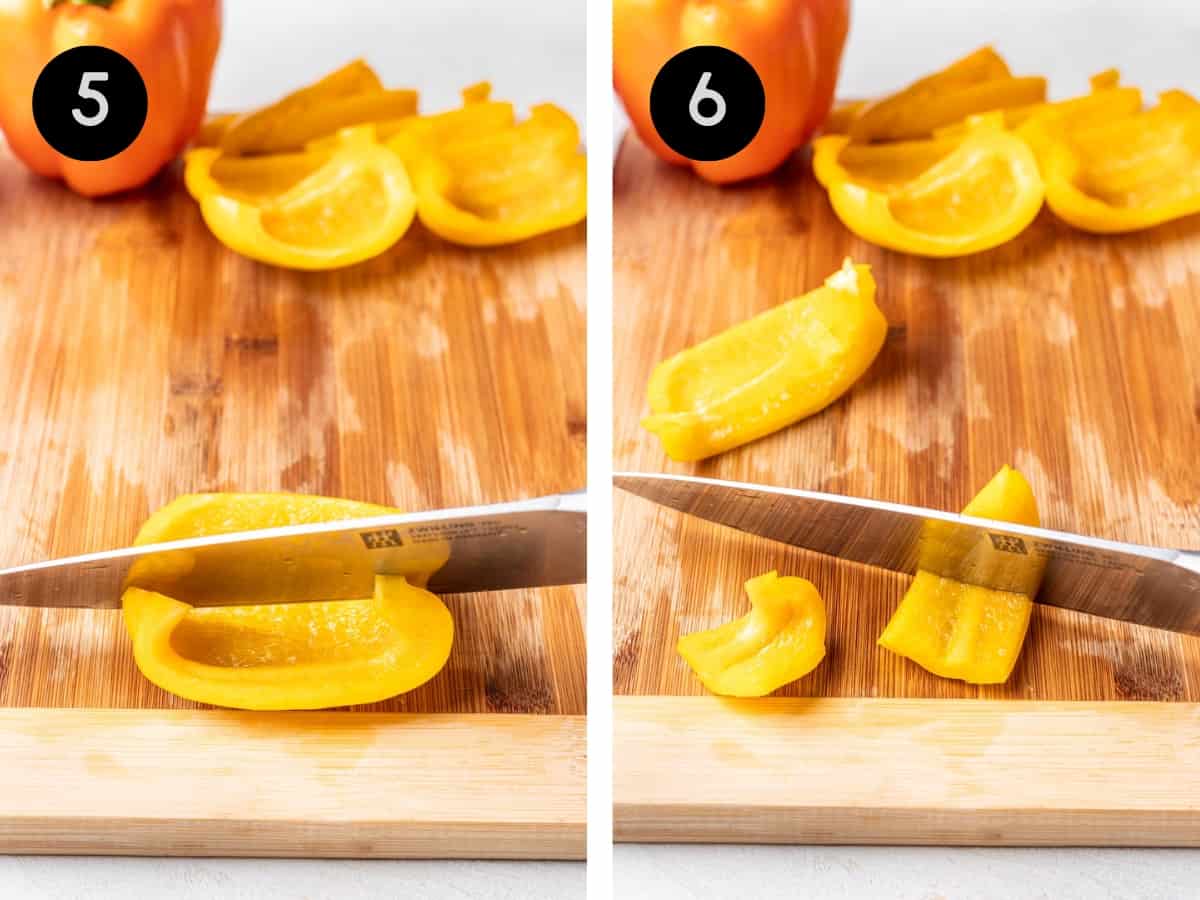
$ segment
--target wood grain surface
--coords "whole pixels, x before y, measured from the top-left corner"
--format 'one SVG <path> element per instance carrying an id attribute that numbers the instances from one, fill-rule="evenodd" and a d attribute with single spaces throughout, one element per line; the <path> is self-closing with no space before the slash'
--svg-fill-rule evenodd
<path id="1" fill-rule="evenodd" d="M 909 257 L 867 245 L 840 225 L 803 158 L 796 158 L 775 177 L 739 187 L 719 189 L 657 161 L 634 139 L 627 137 L 618 156 L 614 196 L 615 439 L 617 469 L 685 473 L 849 494 L 958 511 L 1004 462 L 1016 465 L 1032 482 L 1045 526 L 1167 547 L 1200 547 L 1200 354 L 1200 216 L 1123 237 L 1095 237 L 1072 230 L 1045 211 L 1020 238 L 991 252 L 947 262 Z M 724 622 L 748 610 L 742 582 L 771 569 L 812 579 L 826 601 L 829 616 L 828 657 L 813 674 L 780 690 L 786 696 L 1083 700 L 1200 700 L 1200 639 L 1038 607 L 1016 672 L 1003 686 L 977 687 L 942 679 L 874 645 L 910 579 L 817 556 L 677 514 L 615 492 L 614 675 L 616 694 L 701 695 L 705 690 L 673 649 L 679 635 Z M 876 363 L 844 399 L 802 423 L 700 464 L 672 463 L 638 421 L 646 413 L 645 386 L 655 363 L 735 323 L 819 285 L 847 256 L 872 265 L 890 334 Z"/>
<path id="2" fill-rule="evenodd" d="M 0 772 L 20 772 L 20 779 L 5 780 L 0 807 L 0 853 L 96 853 L 132 855 L 354 857 L 582 858 L 585 850 L 585 720 L 579 716 L 473 714 L 247 713 L 234 711 L 0 709 Z"/>
<path id="3" fill-rule="evenodd" d="M 1181 703 L 1157 703 L 835 698 L 771 698 L 743 702 L 712 697 L 616 697 L 615 702 L 614 791 L 616 839 L 620 841 L 879 843 L 950 845 L 1039 845 L 1200 846 L 1200 706 Z"/>
<path id="4" fill-rule="evenodd" d="M 417 510 L 509 500 L 580 488 L 585 481 L 584 226 L 490 252 L 455 248 L 414 226 L 401 243 L 374 261 L 332 273 L 304 274 L 264 266 L 232 254 L 211 236 L 173 168 L 140 193 L 93 203 L 28 174 L 3 151 L 0 165 L 0 491 L 8 521 L 0 536 L 0 566 L 126 545 L 151 511 L 182 492 L 283 490 L 341 496 Z M 586 697 L 581 588 L 447 598 L 457 626 L 450 662 L 429 684 L 366 710 L 584 714 Z M 0 707 L 192 707 L 148 683 L 135 669 L 119 613 L 0 608 Z"/>

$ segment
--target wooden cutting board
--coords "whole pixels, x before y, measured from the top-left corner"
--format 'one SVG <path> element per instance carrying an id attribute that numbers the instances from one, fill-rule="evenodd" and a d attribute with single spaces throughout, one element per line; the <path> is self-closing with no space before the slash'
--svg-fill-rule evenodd
<path id="1" fill-rule="evenodd" d="M 374 261 L 332 273 L 295 273 L 258 264 L 226 251 L 209 233 L 174 168 L 130 196 L 93 203 L 28 174 L 4 151 L 0 159 L 0 490 L 9 523 L 0 533 L 0 566 L 127 545 L 150 512 L 179 494 L 195 491 L 292 491 L 341 496 L 417 510 L 503 501 L 581 488 L 585 483 L 584 226 L 509 248 L 479 251 L 452 247 L 415 225 L 401 243 Z M 122 807 L 89 808 L 86 798 L 132 792 L 141 830 L 158 815 L 179 823 L 175 837 L 186 852 L 231 852 L 218 810 L 172 805 L 185 795 L 227 796 L 243 765 L 263 766 L 272 741 L 298 742 L 299 751 L 268 755 L 277 793 L 264 789 L 260 819 L 281 818 L 320 837 L 297 845 L 276 829 L 248 827 L 234 849 L 244 853 L 582 856 L 584 837 L 583 718 L 586 703 L 582 589 L 565 588 L 446 598 L 457 624 L 454 651 L 440 675 L 410 694 L 348 712 L 310 718 L 209 712 L 155 688 L 136 671 L 118 611 L 0 610 L 0 831 L 0 846 L 32 850 L 110 851 L 92 827 L 69 833 L 86 816 L 123 818 Z M 9 783 L 22 777 L 25 728 L 65 781 L 91 786 L 54 835 L 25 832 L 13 820 L 43 812 L 21 806 Z M 370 728 L 374 766 L 323 756 L 325 803 L 297 805 L 286 799 L 314 763 L 304 757 L 356 727 Z M 82 749 L 116 759 L 135 733 L 160 782 L 154 793 L 138 785 L 139 765 L 88 768 Z M 343 823 L 362 814 L 379 828 L 418 825 L 423 841 L 363 841 Z M 439 800 L 445 781 L 462 777 L 478 751 L 476 767 L 462 802 Z M 134 837 L 121 847 L 130 853 L 171 849 Z M 363 810 L 339 809 L 340 798 L 373 797 Z M 511 760 L 480 750 L 512 741 Z M 155 747 L 171 758 L 149 760 Z M 529 783 L 514 786 L 513 769 Z"/>
<path id="2" fill-rule="evenodd" d="M 1005 462 L 1017 466 L 1032 483 L 1046 526 L 1167 547 L 1200 547 L 1200 356 L 1200 216 L 1121 238 L 1075 232 L 1046 211 L 1021 237 L 993 251 L 957 260 L 920 260 L 868 245 L 841 226 L 802 156 L 771 178 L 736 188 L 717 188 L 657 161 L 636 139 L 627 137 L 618 155 L 614 196 L 615 469 L 683 473 L 841 493 L 957 511 Z M 1178 782 L 1184 816 L 1171 830 L 1146 832 L 1144 820 L 1120 814 L 1126 799 L 1167 815 L 1160 799 L 1138 800 L 1138 780 L 1164 761 L 1148 746 L 1105 775 L 1107 741 L 1132 740 L 1114 722 L 1171 740 L 1173 775 L 1200 762 L 1200 640 L 1038 606 L 1016 671 L 1006 685 L 978 687 L 938 678 L 875 644 L 910 579 L 811 554 L 686 517 L 617 491 L 614 504 L 617 837 L 644 840 L 894 840 L 950 842 L 1169 842 L 1200 842 L 1200 782 Z M 848 256 L 872 266 L 890 333 L 876 364 L 843 400 L 804 422 L 700 464 L 673 463 L 640 425 L 649 375 L 657 361 L 817 285 Z M 673 649 L 680 634 L 712 627 L 748 611 L 742 582 L 773 568 L 813 580 L 828 604 L 828 658 L 813 674 L 777 692 L 812 702 L 681 700 L 706 691 Z M 956 769 L 936 785 L 938 746 L 907 734 L 950 720 Z M 1112 811 L 1103 828 L 1080 832 L 1037 812 L 1039 805 Z M 922 758 L 915 775 L 897 762 L 895 792 L 870 790 L 889 770 L 878 749 Z M 1007 779 L 994 779 L 998 734 L 1009 735 Z M 1051 741 L 1065 720 L 1071 735 L 1095 733 L 1095 740 Z M 1065 782 L 1055 773 L 1074 764 L 1091 777 Z M 776 710 L 769 733 L 746 725 Z M 1041 798 L 1037 789 L 1058 780 L 1064 794 Z M 805 787 L 829 816 L 822 820 L 802 797 Z M 1017 805 L 1002 828 L 989 813 Z M 771 783 L 772 764 L 798 767 Z M 1052 764 L 1040 780 L 1019 767 Z M 1133 701 L 1181 701 L 1178 709 Z M 680 778 L 658 774 L 663 759 Z M 736 827 L 738 809 L 752 825 Z M 813 744 L 811 727 L 829 739 Z"/>

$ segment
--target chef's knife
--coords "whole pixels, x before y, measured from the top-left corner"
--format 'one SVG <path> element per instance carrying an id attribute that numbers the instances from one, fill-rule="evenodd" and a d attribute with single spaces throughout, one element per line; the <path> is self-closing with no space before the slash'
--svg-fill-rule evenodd
<path id="1" fill-rule="evenodd" d="M 509 503 L 291 526 L 225 534 L 113 550 L 0 570 L 0 606 L 119 608 L 121 592 L 127 581 L 180 598 L 195 606 L 247 605 L 345 599 L 371 596 L 375 574 L 399 574 L 422 583 L 436 567 L 426 586 L 436 593 L 464 593 L 586 582 L 586 494 L 578 492 Z"/>
<path id="2" fill-rule="evenodd" d="M 914 573 L 918 568 L 970 584 L 1031 594 L 1044 604 L 1179 632 L 1200 634 L 1200 554 L 1117 542 L 1042 528 L 1035 528 L 904 505 L 823 493 L 676 475 L 616 473 L 613 481 L 619 487 L 661 505 L 749 533 L 813 551 L 899 572 Z"/>

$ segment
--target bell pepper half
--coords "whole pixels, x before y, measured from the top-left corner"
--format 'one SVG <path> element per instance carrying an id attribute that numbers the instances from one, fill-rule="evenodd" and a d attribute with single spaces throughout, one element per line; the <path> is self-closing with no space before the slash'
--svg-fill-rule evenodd
<path id="1" fill-rule="evenodd" d="M 659 437 L 668 456 L 679 461 L 700 460 L 762 437 L 812 415 L 836 401 L 861 377 L 877 356 L 886 338 L 887 322 L 875 302 L 875 282 L 868 266 L 845 261 L 841 269 L 826 279 L 823 286 L 766 311 L 660 363 L 652 373 L 647 390 L 651 414 L 642 420 L 642 426 Z"/>
<path id="2" fill-rule="evenodd" d="M 896 93 L 866 105 L 851 115 L 843 116 L 845 132 L 855 143 L 917 139 L 931 136 L 936 129 L 962 120 L 973 115 L 1044 102 L 1046 93 L 1046 80 L 1041 77 L 1013 77 L 1003 59 L 991 47 L 984 47 L 953 63 L 941 71 L 925 77 Z"/>
<path id="3" fill-rule="evenodd" d="M 209 120 L 206 137 L 229 155 L 273 154 L 300 151 L 310 141 L 352 126 L 416 115 L 418 108 L 417 91 L 404 89 L 385 89 L 374 70 L 362 60 L 356 60 L 268 106 L 221 122 Z"/>
<path id="4" fill-rule="evenodd" d="M 898 251 L 932 257 L 956 257 L 991 249 L 1015 237 L 1036 218 L 1045 196 L 1037 160 L 1027 143 L 1004 129 L 998 114 L 975 118 L 970 129 L 962 139 L 946 138 L 878 145 L 859 145 L 844 136 L 826 136 L 815 141 L 813 167 L 817 179 L 827 190 L 836 215 L 850 230 L 869 242 Z"/>
<path id="5" fill-rule="evenodd" d="M 676 649 L 709 690 L 716 694 L 737 697 L 761 697 L 811 672 L 825 657 L 826 614 L 823 601 L 813 584 L 799 577 L 779 577 L 775 570 L 745 582 L 745 588 L 752 607 L 748 614 L 714 629 L 682 636 Z"/>
<path id="6" fill-rule="evenodd" d="M 1048 204 L 1055 214 L 1075 227 L 1094 233 L 1122 233 L 1153 227 L 1164 222 L 1200 212 L 1200 103 L 1183 91 L 1167 91 L 1155 107 L 1088 123 L 1041 124 L 1031 129 L 1039 145 Z"/>
<path id="7" fill-rule="evenodd" d="M 850 0 L 759 0 L 751 4 L 740 0 L 615 0 L 613 7 L 613 82 L 639 137 L 658 157 L 672 164 L 690 166 L 701 178 L 714 183 L 732 183 L 772 172 L 805 143 L 827 117 L 833 101 L 850 16 Z M 673 150 L 660 137 L 650 115 L 650 91 L 660 70 L 676 53 L 700 45 L 720 46 L 738 53 L 752 65 L 762 84 L 765 98 L 765 115 L 757 133 L 746 147 L 725 160 L 692 162 Z"/>
<path id="8" fill-rule="evenodd" d="M 8 0 L 0 5 L 0 125 L 13 152 L 27 167 L 41 175 L 61 179 L 75 192 L 92 198 L 141 187 L 178 155 L 197 132 L 203 121 L 213 67 L 221 38 L 221 2 L 215 0 Z M 136 67 L 146 87 L 148 106 L 146 122 L 130 146 L 110 158 L 98 161 L 72 160 L 58 153 L 45 141 L 34 120 L 31 99 L 38 75 L 51 60 L 66 50 L 85 45 L 103 46 L 119 52 Z"/>
<path id="9" fill-rule="evenodd" d="M 121 602 L 138 669 L 154 684 L 185 699 L 227 707 L 258 710 L 309 709 L 373 702 L 413 689 L 433 677 L 446 662 L 453 640 L 453 621 L 447 608 L 422 586 L 447 559 L 447 546 L 437 543 L 419 547 L 411 575 L 376 576 L 373 596 L 357 600 L 201 608 L 153 589 L 189 574 L 187 551 L 143 558 L 132 570 Z M 153 514 L 136 536 L 137 545 L 250 529 L 367 517 L 396 510 L 347 500 L 287 494 L 203 494 L 182 496 Z M 230 582 L 243 586 L 256 576 L 254 545 L 246 545 L 246 559 L 231 567 Z M 339 560 L 313 561 L 309 576 L 333 582 L 344 575 Z M 259 570 L 258 582 L 265 597 L 272 589 Z"/>
<path id="10" fill-rule="evenodd" d="M 418 218 L 430 231 L 451 242 L 469 246 L 492 246 L 517 242 L 575 224 L 586 218 L 586 157 L 580 150 L 580 130 L 568 113 L 551 104 L 536 105 L 527 119 L 513 124 L 506 105 L 470 101 L 461 109 L 436 117 L 424 117 L 399 130 L 387 143 L 407 163 L 416 193 Z"/>
<path id="11" fill-rule="evenodd" d="M 334 152 L 317 150 L 260 157 L 229 157 L 216 148 L 200 148 L 188 152 L 185 170 L 186 187 L 199 204 L 204 220 L 215 236 L 234 251 L 260 261 L 289 268 L 314 270 L 338 268 L 363 261 L 386 251 L 406 233 L 416 214 L 416 198 L 403 161 L 393 152 L 376 140 L 371 125 L 344 130 Z"/>
<path id="12" fill-rule="evenodd" d="M 1018 658 L 1034 606 L 1031 596 L 967 584 L 920 570 L 878 641 L 881 647 L 908 658 L 934 674 L 975 684 L 1003 683 L 1009 678 Z M 963 510 L 964 515 L 1034 526 L 1040 525 L 1036 501 L 1027 480 L 1015 470 L 1005 465 Z"/>

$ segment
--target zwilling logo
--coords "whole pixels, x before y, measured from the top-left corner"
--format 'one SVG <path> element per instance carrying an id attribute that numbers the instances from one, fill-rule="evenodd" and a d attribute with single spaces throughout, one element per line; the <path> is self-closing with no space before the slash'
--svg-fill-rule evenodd
<path id="1" fill-rule="evenodd" d="M 1024 555 L 1028 555 L 1028 551 L 1025 543 L 1021 538 L 1013 536 L 996 534 L 989 534 L 995 549 L 1004 552 Z"/>
<path id="2" fill-rule="evenodd" d="M 394 529 L 388 529 L 379 531 L 359 533 L 361 538 L 367 549 L 378 549 L 392 547 L 401 547 L 404 543 L 400 532 Z"/>

